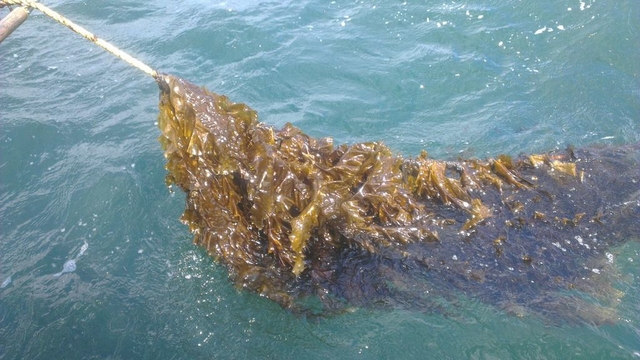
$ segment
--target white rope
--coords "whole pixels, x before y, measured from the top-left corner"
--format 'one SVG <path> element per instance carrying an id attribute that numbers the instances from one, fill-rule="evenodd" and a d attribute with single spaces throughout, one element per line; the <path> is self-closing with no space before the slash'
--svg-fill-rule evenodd
<path id="1" fill-rule="evenodd" d="M 153 77 L 157 78 L 158 74 L 157 71 L 135 58 L 120 50 L 110 43 L 100 38 L 78 25 L 67 19 L 60 14 L 41 4 L 36 1 L 26 0 L 1 0 L 0 4 L 12 5 L 22 5 L 34 8 L 69 28 L 80 35 L 133 66 Z"/>

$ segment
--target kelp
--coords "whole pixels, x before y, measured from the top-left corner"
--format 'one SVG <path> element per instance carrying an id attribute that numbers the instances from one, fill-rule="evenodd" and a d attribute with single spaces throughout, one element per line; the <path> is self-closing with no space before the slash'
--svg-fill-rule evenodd
<path id="1" fill-rule="evenodd" d="M 249 289 L 298 312 L 313 311 L 308 299 L 320 299 L 320 313 L 340 311 L 353 306 L 389 306 L 444 311 L 459 292 L 506 309 L 523 309 L 545 314 L 563 313 L 564 318 L 609 318 L 608 308 L 582 298 L 610 298 L 617 293 L 603 275 L 595 278 L 589 264 L 604 256 L 608 248 L 638 233 L 638 147 L 584 151 L 570 150 L 538 155 L 447 161 L 431 159 L 426 152 L 415 158 L 404 159 L 380 142 L 335 145 L 331 138 L 314 139 L 289 123 L 279 130 L 258 121 L 257 113 L 247 106 L 168 74 L 157 78 L 161 88 L 159 124 L 160 140 L 167 162 L 167 185 L 178 185 L 186 194 L 186 207 L 182 220 L 194 234 L 194 240 L 229 269 L 230 277 L 239 287 Z M 566 304 L 581 305 L 580 313 Z"/>

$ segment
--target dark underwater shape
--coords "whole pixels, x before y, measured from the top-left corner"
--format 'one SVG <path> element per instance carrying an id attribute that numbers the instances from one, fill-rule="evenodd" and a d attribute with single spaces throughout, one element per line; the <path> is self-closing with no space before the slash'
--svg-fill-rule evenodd
<path id="1" fill-rule="evenodd" d="M 331 138 L 314 139 L 288 123 L 280 131 L 259 122 L 255 111 L 176 77 L 161 74 L 158 79 L 161 88 L 159 126 L 162 133 L 160 139 L 167 161 L 167 183 L 177 185 L 187 193 L 186 208 L 182 220 L 195 235 L 195 241 L 228 268 L 232 280 L 240 287 L 260 294 L 300 313 L 329 314 L 356 307 L 395 308 L 449 313 L 460 298 L 482 301 L 520 316 L 534 313 L 552 322 L 581 321 L 599 323 L 616 321 L 615 305 L 623 294 L 614 288 L 615 268 L 610 248 L 639 237 L 640 229 L 640 147 L 636 145 L 558 151 L 547 154 L 479 160 L 440 161 L 429 158 L 425 152 L 415 159 L 403 159 L 379 142 L 335 146 Z"/>

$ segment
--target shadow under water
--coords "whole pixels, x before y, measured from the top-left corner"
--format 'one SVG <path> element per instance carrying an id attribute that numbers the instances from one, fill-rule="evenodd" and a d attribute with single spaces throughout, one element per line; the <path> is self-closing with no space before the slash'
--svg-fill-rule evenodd
<path id="1" fill-rule="evenodd" d="M 325 315 L 357 307 L 396 308 L 449 313 L 461 297 L 482 301 L 519 316 L 537 315 L 550 322 L 579 322 L 602 323 L 616 321 L 616 304 L 624 294 L 614 288 L 615 268 L 610 248 L 637 237 L 640 232 L 640 146 L 597 147 L 517 157 L 501 156 L 494 159 L 445 161 L 430 159 L 425 152 L 415 159 L 404 159 L 379 142 L 335 146 L 331 138 L 314 139 L 288 123 L 280 131 L 257 121 L 257 114 L 244 104 L 230 102 L 227 98 L 170 75 L 160 75 L 158 81 L 161 88 L 159 126 L 162 133 L 160 139 L 167 161 L 167 184 L 176 184 L 187 193 L 186 208 L 182 220 L 195 235 L 195 241 L 228 268 L 232 280 L 240 287 L 259 293 L 299 313 Z"/>

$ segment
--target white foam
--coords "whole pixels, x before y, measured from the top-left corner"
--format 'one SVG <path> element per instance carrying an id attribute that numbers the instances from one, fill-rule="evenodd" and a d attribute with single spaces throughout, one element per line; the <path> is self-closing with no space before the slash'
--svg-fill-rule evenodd
<path id="1" fill-rule="evenodd" d="M 614 258 L 613 254 L 612 254 L 608 252 L 605 253 L 605 254 L 607 258 L 609 263 L 612 264 L 614 260 Z"/>

